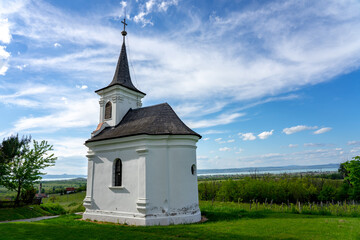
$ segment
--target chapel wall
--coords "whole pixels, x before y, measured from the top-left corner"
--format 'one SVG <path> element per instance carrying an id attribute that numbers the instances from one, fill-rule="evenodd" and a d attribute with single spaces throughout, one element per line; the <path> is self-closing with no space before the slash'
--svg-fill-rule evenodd
<path id="1" fill-rule="evenodd" d="M 112 152 L 102 152 L 97 154 L 98 156 L 95 162 L 93 192 L 93 204 L 100 209 L 106 211 L 116 211 L 130 213 L 137 213 L 136 204 L 135 204 L 138 198 L 138 156 L 134 149 L 127 149 L 125 150 L 115 150 Z M 111 188 L 114 183 L 114 159 L 120 158 L 122 162 L 122 188 Z"/>

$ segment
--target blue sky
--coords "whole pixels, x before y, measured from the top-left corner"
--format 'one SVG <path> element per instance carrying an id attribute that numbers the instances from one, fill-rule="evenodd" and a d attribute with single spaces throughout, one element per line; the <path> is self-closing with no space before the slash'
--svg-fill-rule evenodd
<path id="1" fill-rule="evenodd" d="M 213 168 L 254 167 L 339 163 L 360 154 L 359 104 L 360 100 L 360 1 L 211 1 L 163 0 L 111 1 L 67 0 L 61 1 L 1 0 L 0 8 L 0 139 L 16 133 L 29 135 L 38 140 L 46 139 L 53 145 L 58 159 L 55 167 L 47 169 L 49 174 L 69 173 L 86 174 L 87 163 L 84 143 L 98 123 L 99 113 L 98 96 L 93 92 L 109 84 L 113 76 L 122 41 L 120 20 L 124 18 L 125 8 L 128 21 L 127 49 L 133 83 L 140 90 L 147 93 L 142 106 L 168 102 L 188 126 L 204 136 L 198 143 L 198 169 Z"/>

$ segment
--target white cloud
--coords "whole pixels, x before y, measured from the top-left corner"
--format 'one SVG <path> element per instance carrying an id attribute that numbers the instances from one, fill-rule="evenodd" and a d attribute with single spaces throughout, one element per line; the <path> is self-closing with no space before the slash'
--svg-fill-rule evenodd
<path id="1" fill-rule="evenodd" d="M 206 137 L 208 138 L 203 138 L 203 141 L 207 141 L 211 138 Z"/>
<path id="2" fill-rule="evenodd" d="M 332 128 L 328 127 L 323 127 L 325 128 L 321 128 L 315 131 L 314 130 L 314 134 L 320 134 L 328 132 L 332 130 Z"/>
<path id="3" fill-rule="evenodd" d="M 249 141 L 247 140 L 252 141 L 256 139 L 256 137 L 253 133 L 239 133 L 238 136 L 239 134 L 240 138 L 242 138 L 243 141 Z"/>
<path id="4" fill-rule="evenodd" d="M 85 156 L 87 151 L 87 147 L 84 146 L 84 142 L 88 139 L 84 138 L 70 137 L 58 137 L 60 138 L 53 139 L 49 139 L 47 140 L 49 144 L 53 145 L 54 152 L 53 150 L 53 152 L 56 157 L 83 157 Z"/>
<path id="5" fill-rule="evenodd" d="M 237 12 L 230 11 L 215 22 L 204 22 L 200 16 L 192 12 L 191 17 L 182 21 L 192 21 L 182 30 L 183 22 L 179 21 L 173 31 L 147 38 L 134 32 L 131 36 L 132 55 L 134 67 L 137 72 L 139 84 L 151 99 L 195 99 L 205 104 L 211 99 L 226 99 L 226 103 L 243 100 L 256 100 L 281 94 L 309 85 L 329 80 L 335 76 L 358 67 L 360 52 L 360 17 L 356 11 L 358 3 L 352 1 L 341 5 L 336 1 L 323 2 L 318 0 L 306 5 L 287 1 L 267 3 L 257 8 L 251 8 Z M 120 47 L 118 40 L 121 36 L 119 30 L 102 25 L 103 15 L 89 17 L 66 13 L 46 3 L 40 1 L 32 2 L 12 13 L 15 17 L 8 20 L 19 19 L 25 24 L 14 23 L 17 35 L 27 38 L 39 46 L 44 42 L 69 42 L 77 45 L 80 51 L 71 54 L 65 53 L 59 57 L 44 57 L 37 59 L 29 54 L 25 57 L 13 59 L 18 66 L 31 61 L 31 67 L 38 71 L 42 71 L 49 66 L 55 71 L 71 72 L 77 74 L 82 71 L 92 75 L 88 80 L 93 81 L 95 76 L 104 81 L 113 74 L 113 66 L 118 54 L 113 52 L 114 47 Z M 164 6 L 177 5 L 177 1 L 165 1 L 155 0 L 142 4 L 133 21 L 151 21 L 151 16 L 145 11 L 163 11 Z M 252 46 L 246 45 L 253 37 L 257 45 Z M 313 21 L 298 21 L 305 16 Z M 168 91 L 168 89 L 181 89 L 181 91 Z M 324 9 L 320 13 L 312 9 Z M 84 54 L 96 50 L 98 53 Z M 58 68 L 60 62 L 63 68 Z M 85 48 L 91 46 L 91 50 Z"/>
<path id="6" fill-rule="evenodd" d="M 5 44 L 9 44 L 11 40 L 12 37 L 10 33 L 10 25 L 7 18 L 3 19 L 0 18 L 0 42 L 4 43 Z M 1 18 L 1 14 L 0 16 Z"/>
<path id="7" fill-rule="evenodd" d="M 298 144 L 289 144 L 288 147 L 290 148 L 294 148 L 298 147 Z"/>
<path id="8" fill-rule="evenodd" d="M 204 132 L 201 133 L 205 135 L 210 134 L 221 134 L 226 132 L 222 130 L 208 130 Z"/>
<path id="9" fill-rule="evenodd" d="M 87 85 L 83 85 L 79 86 L 81 85 L 76 85 L 76 88 L 81 89 L 83 90 L 88 88 L 88 86 Z"/>
<path id="10" fill-rule="evenodd" d="M 230 151 L 231 149 L 227 147 L 222 147 L 224 148 L 219 148 L 219 151 Z"/>
<path id="11" fill-rule="evenodd" d="M 222 141 L 222 138 L 219 138 L 215 139 L 216 142 L 218 142 Z"/>
<path id="12" fill-rule="evenodd" d="M 319 143 L 304 143 L 304 147 L 325 147 L 326 145 L 327 144 Z"/>
<path id="13" fill-rule="evenodd" d="M 9 66 L 8 64 L 8 60 L 10 56 L 10 53 L 6 51 L 6 46 L 1 46 L 0 44 L 0 75 L 5 75 L 5 74 L 7 71 Z"/>
<path id="14" fill-rule="evenodd" d="M 235 139 L 231 139 L 226 141 L 229 143 L 235 142 Z"/>
<path id="15" fill-rule="evenodd" d="M 348 141 L 347 145 L 360 145 L 360 141 Z"/>
<path id="16" fill-rule="evenodd" d="M 46 114 L 38 116 L 25 116 L 17 120 L 10 132 L 26 132 L 28 133 L 41 131 L 52 132 L 61 129 L 80 127 L 96 126 L 98 119 L 97 97 L 85 92 L 79 93 L 78 90 L 75 94 L 74 89 L 60 86 L 30 85 L 23 84 L 19 90 L 19 86 L 14 86 L 17 92 L 7 95 L 0 95 L 0 102 L 21 106 L 29 108 L 34 108 L 46 110 Z"/>
<path id="17" fill-rule="evenodd" d="M 178 1 L 176 0 L 149 0 L 142 5 L 140 5 L 140 10 L 138 14 L 134 16 L 134 21 L 137 23 L 142 23 L 143 27 L 147 25 L 154 25 L 154 24 L 149 16 L 152 12 L 166 12 L 170 6 L 172 6 L 177 5 Z"/>
<path id="18" fill-rule="evenodd" d="M 259 134 L 258 135 L 259 138 L 261 139 L 265 139 L 272 135 L 273 135 L 274 130 L 270 130 L 272 131 L 265 131 Z"/>
<path id="19" fill-rule="evenodd" d="M 216 117 L 217 118 L 209 119 L 204 119 L 195 121 L 191 120 L 185 121 L 190 128 L 201 128 L 217 126 L 221 125 L 225 125 L 233 122 L 240 117 L 245 115 L 242 113 L 232 113 L 228 114 L 221 114 Z"/>
<path id="20" fill-rule="evenodd" d="M 315 126 L 308 126 L 302 125 L 298 125 L 293 127 L 288 128 L 284 128 L 283 130 L 283 134 L 284 133 L 288 135 L 293 134 L 298 132 L 307 130 L 316 129 L 319 127 Z"/>
<path id="21" fill-rule="evenodd" d="M 63 46 L 59 43 L 54 43 L 54 47 L 57 48 Z"/>

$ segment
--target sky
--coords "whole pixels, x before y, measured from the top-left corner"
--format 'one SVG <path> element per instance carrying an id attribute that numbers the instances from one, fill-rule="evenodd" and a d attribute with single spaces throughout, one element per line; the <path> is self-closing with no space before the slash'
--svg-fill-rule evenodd
<path id="1" fill-rule="evenodd" d="M 360 154 L 360 93 L 360 2 L 356 0 L 296 1 L 228 0 L 148 0 L 122 1 L 100 0 L 37 0 L 0 0 L 0 140 L 13 134 L 30 135 L 36 140 L 47 140 L 54 148 L 54 153 L 58 158 L 55 166 L 45 170 L 49 174 L 87 174 L 86 147 L 83 145 L 99 122 L 99 97 L 94 91 L 108 85 L 113 77 L 122 42 L 122 19 L 126 16 L 128 24 L 126 42 L 132 80 L 136 87 L 147 94 L 143 101 L 143 107 L 168 102 L 185 123 L 203 137 L 197 144 L 198 169 L 257 167 L 340 163 Z"/>

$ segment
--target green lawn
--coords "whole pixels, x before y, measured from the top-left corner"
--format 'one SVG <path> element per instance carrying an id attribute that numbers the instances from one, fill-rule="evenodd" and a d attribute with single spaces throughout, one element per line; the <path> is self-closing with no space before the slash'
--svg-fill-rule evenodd
<path id="1" fill-rule="evenodd" d="M 77 193 L 69 194 L 62 195 L 58 194 L 51 194 L 49 198 L 45 198 L 43 199 L 43 203 L 52 203 L 52 202 L 60 204 L 66 211 L 70 213 L 81 212 L 85 211 L 85 209 L 82 204 L 85 197 L 86 192 L 85 191 Z"/>
<path id="2" fill-rule="evenodd" d="M 39 206 L 35 205 L 33 206 L 27 206 L 16 208 L 0 208 L 0 221 L 12 220 L 21 219 L 32 218 L 49 215 L 53 215 L 48 212 L 42 209 Z"/>
<path id="3" fill-rule="evenodd" d="M 39 235 L 43 239 L 64 239 L 68 238 L 81 239 L 327 239 L 360 239 L 360 218 L 342 217 L 335 217 L 289 213 L 276 212 L 269 210 L 249 211 L 230 203 L 217 203 L 201 202 L 201 208 L 202 212 L 209 220 L 203 223 L 187 225 L 139 227 L 111 224 L 96 223 L 77 220 L 80 216 L 70 215 L 66 215 L 53 219 L 30 223 L 12 223 L 0 224 L 1 239 L 39 239 Z"/>

